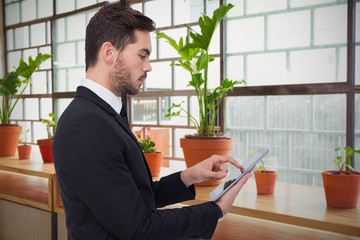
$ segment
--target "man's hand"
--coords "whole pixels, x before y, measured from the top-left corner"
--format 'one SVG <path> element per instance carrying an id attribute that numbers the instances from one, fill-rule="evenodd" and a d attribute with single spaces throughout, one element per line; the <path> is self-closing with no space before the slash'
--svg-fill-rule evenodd
<path id="1" fill-rule="evenodd" d="M 214 155 L 209 158 L 204 160 L 197 164 L 181 172 L 181 178 L 184 183 L 187 187 L 195 183 L 201 182 L 207 180 L 217 180 L 226 177 L 228 170 L 227 163 L 231 163 L 236 167 L 240 169 L 242 168 L 240 164 L 234 159 L 229 156 Z"/>
<path id="2" fill-rule="evenodd" d="M 251 173 L 250 172 L 246 174 L 233 186 L 222 196 L 216 201 L 216 204 L 218 204 L 222 211 L 224 217 L 227 214 L 233 204 L 234 201 L 239 192 L 248 179 L 249 178 L 251 177 Z"/>

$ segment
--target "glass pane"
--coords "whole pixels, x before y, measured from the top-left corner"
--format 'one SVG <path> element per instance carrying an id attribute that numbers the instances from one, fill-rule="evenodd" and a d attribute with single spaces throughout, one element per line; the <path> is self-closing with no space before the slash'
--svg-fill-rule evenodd
<path id="1" fill-rule="evenodd" d="M 227 21 L 227 26 L 228 30 L 226 33 L 226 38 L 227 50 L 229 53 L 236 52 L 246 52 L 258 50 L 264 50 L 264 17 L 252 17 L 254 18 L 249 18 L 237 20 Z"/>
<path id="2" fill-rule="evenodd" d="M 34 142 L 37 143 L 35 142 L 39 139 L 46 139 L 47 137 L 47 135 L 46 128 L 42 122 L 34 122 L 33 125 L 33 134 Z"/>
<path id="3" fill-rule="evenodd" d="M 24 122 L 19 122 L 19 124 L 22 128 L 22 133 L 21 131 L 20 139 L 18 139 L 22 142 L 31 143 L 32 139 L 31 134 L 32 126 L 31 128 L 31 124 L 30 122 L 22 121 Z"/>
<path id="4" fill-rule="evenodd" d="M 256 1 L 247 1 L 247 13 L 250 14 L 264 12 L 268 12 L 276 10 L 286 9 L 287 5 L 287 0 L 274 0 L 270 1 L 266 0 L 258 0 Z"/>
<path id="5" fill-rule="evenodd" d="M 46 24 L 44 23 L 39 23 L 41 24 L 37 24 L 31 25 L 30 30 L 30 36 L 31 46 L 37 46 L 46 44 L 46 32 L 50 30 L 48 29 L 46 29 Z"/>
<path id="6" fill-rule="evenodd" d="M 360 85 L 360 70 L 359 68 L 355 66 L 355 81 L 356 85 Z M 356 56 L 355 65 L 359 63 L 360 63 L 360 46 L 356 46 L 355 50 L 356 54 L 355 54 Z"/>
<path id="7" fill-rule="evenodd" d="M 43 71 L 41 72 L 35 72 L 32 77 L 32 84 L 31 88 L 32 90 L 32 94 L 46 94 L 47 92 L 47 72 Z"/>
<path id="8" fill-rule="evenodd" d="M 295 1 L 289 2 L 280 0 L 272 1 L 271 4 L 263 0 L 258 1 L 248 1 L 245 6 L 247 10 L 245 15 L 240 11 L 237 15 L 233 14 L 231 18 L 227 18 L 226 45 L 226 53 L 239 64 L 228 60 L 225 67 L 226 73 L 244 78 L 250 86 L 309 83 L 342 82 L 346 81 L 346 67 L 347 63 L 346 50 L 346 6 L 344 2 L 331 6 L 320 5 L 331 1 Z M 294 9 L 287 9 L 289 3 Z M 245 57 L 236 59 L 236 55 Z M 234 67 L 240 65 L 240 70 Z M 257 13 L 255 16 L 248 13 Z M 331 18 L 334 14 L 337 17 Z"/>
<path id="9" fill-rule="evenodd" d="M 347 38 L 347 7 L 344 3 L 343 5 L 329 7 L 319 8 L 315 10 L 314 15 L 314 30 L 315 34 L 314 39 L 314 43 L 317 45 L 331 44 L 340 43 L 345 43 Z M 334 16 L 330 18 L 329 16 Z"/>
<path id="10" fill-rule="evenodd" d="M 354 145 L 355 149 L 360 149 L 360 94 L 356 94 L 355 97 L 355 143 Z M 359 170 L 360 168 L 360 155 L 358 154 L 354 159 L 355 165 L 355 169 Z"/>
<path id="11" fill-rule="evenodd" d="M 136 124 L 137 123 L 156 124 L 157 122 L 157 99 L 155 98 L 133 98 L 131 102 L 131 106 L 133 110 L 132 113 L 132 122 Z"/>
<path id="12" fill-rule="evenodd" d="M 5 18 L 5 23 L 7 26 L 10 25 L 15 24 L 20 22 L 20 4 L 18 3 L 13 3 L 5 5 L 5 13 L 6 11 Z"/>
<path id="13" fill-rule="evenodd" d="M 230 110 L 225 111 L 224 119 L 226 119 L 226 128 L 231 128 L 248 129 L 246 128 L 255 129 L 264 129 L 266 121 L 265 101 L 265 97 L 227 97 L 225 101 L 226 106 L 225 108 Z M 232 111 L 229 109 L 234 109 L 233 105 L 236 106 L 236 111 Z"/>
<path id="14" fill-rule="evenodd" d="M 17 28 L 15 30 L 15 37 L 14 35 L 15 41 L 15 49 L 24 48 L 28 48 L 29 46 L 29 27 L 27 26 L 19 28 Z"/>
<path id="15" fill-rule="evenodd" d="M 31 56 L 33 59 L 36 58 L 37 54 L 37 49 L 33 48 L 28 49 L 24 50 L 22 54 L 22 58 L 27 62 L 28 62 L 28 58 Z"/>
<path id="16" fill-rule="evenodd" d="M 330 48 L 326 49 L 318 49 L 302 51 L 296 51 L 290 54 L 291 67 L 291 71 L 290 75 L 294 83 L 312 83 L 331 82 L 335 82 L 336 78 L 336 56 L 337 54 L 335 48 Z"/>
<path id="17" fill-rule="evenodd" d="M 87 23 L 86 20 L 86 14 L 78 14 L 74 16 L 68 16 L 70 17 L 66 18 L 66 33 L 67 41 L 78 40 L 85 40 L 85 31 Z"/>
<path id="18" fill-rule="evenodd" d="M 267 107 L 267 125 L 269 129 L 274 129 L 281 130 L 279 129 L 288 130 L 310 130 L 311 125 L 310 118 L 310 96 L 270 96 L 266 99 L 268 100 Z"/>
<path id="19" fill-rule="evenodd" d="M 215 58 L 215 60 L 209 64 L 208 75 L 208 88 L 211 89 L 215 88 L 216 87 L 220 84 L 220 60 L 219 58 Z"/>
<path id="20" fill-rule="evenodd" d="M 156 24 L 157 28 L 171 25 L 171 1 L 165 0 L 159 0 L 155 1 L 150 1 L 145 3 L 144 5 L 145 7 L 144 14 L 153 20 Z M 159 14 L 159 9 L 161 9 L 161 14 Z"/>
<path id="21" fill-rule="evenodd" d="M 314 130 L 318 131 L 345 132 L 346 120 L 346 95 L 325 95 L 323 96 L 315 96 L 314 99 Z"/>
<path id="22" fill-rule="evenodd" d="M 143 4 L 141 3 L 135 3 L 137 4 L 132 4 L 129 6 L 133 9 L 138 11 L 142 13 L 143 12 L 142 9 Z"/>
<path id="23" fill-rule="evenodd" d="M 55 28 L 54 59 L 55 92 L 75 91 L 81 80 L 85 75 L 85 32 L 87 23 L 96 11 L 97 10 L 92 10 L 56 20 L 55 22 L 56 30 Z"/>
<path id="24" fill-rule="evenodd" d="M 50 98 L 41 98 L 40 101 L 40 116 L 36 119 L 40 119 L 43 118 L 47 119 L 49 118 L 48 114 L 52 112 L 52 99 Z"/>
<path id="25" fill-rule="evenodd" d="M 247 149 L 258 147 L 264 147 L 269 148 L 270 152 L 266 160 L 269 168 L 277 169 L 279 178 L 277 181 L 318 186 L 322 184 L 320 171 L 333 168 L 333 152 L 335 147 L 345 143 L 345 116 L 346 100 L 345 95 L 317 95 L 313 96 L 305 95 L 303 96 L 233 97 L 227 97 L 225 101 L 225 134 L 234 139 L 235 145 L 232 151 L 232 155 L 241 158 L 245 158 Z M 357 106 L 359 102 L 357 98 Z"/>
<path id="26" fill-rule="evenodd" d="M 23 101 L 24 100 L 20 99 L 19 100 L 15 106 L 13 111 L 11 115 L 11 119 L 23 119 Z"/>
<path id="27" fill-rule="evenodd" d="M 330 3 L 335 1 L 333 0 L 292 0 L 290 3 L 292 8 L 293 7 L 299 7 L 312 5 L 316 5 L 326 3 Z"/>
<path id="28" fill-rule="evenodd" d="M 56 3 L 56 14 L 58 14 L 71 11 L 75 10 L 75 0 L 71 0 L 63 1 L 57 0 Z"/>
<path id="29" fill-rule="evenodd" d="M 211 1 L 207 1 L 206 10 L 207 15 L 211 16 L 213 15 L 213 11 L 217 8 L 219 7 L 219 2 L 217 1 L 213 1 L 209 0 Z"/>
<path id="30" fill-rule="evenodd" d="M 228 0 L 225 2 L 233 4 L 235 6 L 228 12 L 227 17 L 240 16 L 244 14 L 244 1 L 232 0 Z"/>
<path id="31" fill-rule="evenodd" d="M 51 60 L 48 60 L 44 62 L 40 65 L 39 69 L 51 69 L 52 65 L 51 64 Z M 39 52 L 45 54 L 51 54 L 51 46 L 46 46 L 48 47 L 43 47 L 39 48 Z"/>
<path id="32" fill-rule="evenodd" d="M 245 78 L 244 65 L 244 57 L 242 56 L 229 56 L 226 60 L 226 70 L 225 68 L 226 75 L 225 73 L 226 78 L 228 78 L 234 80 L 240 80 Z"/>
<path id="33" fill-rule="evenodd" d="M 191 76 L 189 72 L 184 69 L 180 67 L 174 67 L 174 89 L 176 90 L 193 89 L 193 87 L 189 86 L 187 86 L 190 80 L 191 80 Z"/>
<path id="34" fill-rule="evenodd" d="M 38 120 L 39 118 L 39 100 L 34 98 L 28 98 L 24 100 L 24 107 L 25 115 L 24 119 L 29 120 Z"/>
<path id="35" fill-rule="evenodd" d="M 173 15 L 174 21 L 174 25 L 180 25 L 186 23 L 197 22 L 197 21 L 204 9 L 202 0 L 175 0 L 174 3 L 174 17 Z"/>
<path id="36" fill-rule="evenodd" d="M 170 152 L 171 142 L 171 133 L 169 128 L 151 128 L 149 127 L 145 129 L 145 135 L 149 136 L 154 142 L 156 151 L 158 151 L 162 152 L 164 156 L 169 156 Z"/>
<path id="37" fill-rule="evenodd" d="M 24 22 L 36 19 L 36 1 L 34 0 L 26 0 L 21 2 L 21 10 L 22 8 L 21 15 L 21 21 Z"/>
<path id="38" fill-rule="evenodd" d="M 37 0 L 38 2 L 38 18 L 44 18 L 42 17 L 52 16 L 53 14 L 53 1 L 45 0 Z"/>
<path id="39" fill-rule="evenodd" d="M 305 11 L 300 11 L 281 14 L 273 15 L 269 17 L 268 22 L 268 49 L 277 49 L 293 47 L 309 46 L 311 37 L 310 26 L 310 11 L 309 10 Z"/>
<path id="40" fill-rule="evenodd" d="M 165 125 L 177 125 L 186 126 L 188 121 L 185 113 L 180 114 L 185 117 L 173 117 L 169 118 L 165 117 L 166 112 L 167 114 L 167 109 L 171 107 L 173 103 L 176 104 L 181 104 L 181 105 L 187 112 L 188 107 L 187 106 L 187 98 L 182 96 L 178 96 L 180 97 L 165 97 L 161 98 L 161 117 L 160 124 Z"/>
<path id="41" fill-rule="evenodd" d="M 21 56 L 21 51 L 16 51 L 14 52 L 9 52 L 8 55 L 8 59 L 7 57 L 8 62 L 7 67 L 8 65 L 7 71 L 9 72 L 14 70 L 14 67 L 16 67 L 20 64 L 19 63 Z"/>
<path id="42" fill-rule="evenodd" d="M 71 102 L 74 99 L 57 99 L 55 102 L 56 116 L 60 117 L 61 115 L 65 110 Z"/>
<path id="43" fill-rule="evenodd" d="M 171 47 L 169 43 L 167 43 L 165 39 L 159 39 L 159 58 L 175 58 L 179 57 L 178 53 L 173 49 L 175 48 Z M 163 32 L 172 38 L 177 42 L 179 41 L 180 37 L 181 37 L 185 38 L 186 36 L 187 29 L 184 27 L 185 28 L 180 28 L 163 31 L 161 32 Z"/>
<path id="44" fill-rule="evenodd" d="M 144 83 L 146 88 L 146 91 L 151 90 L 170 90 L 171 88 L 171 70 L 170 63 L 168 62 L 155 62 L 157 63 L 152 63 L 153 70 L 149 73 L 148 74 L 147 78 Z"/>
<path id="45" fill-rule="evenodd" d="M 97 0 L 80 0 L 76 1 L 76 7 L 77 9 L 85 7 L 96 4 L 97 2 Z"/>
<path id="46" fill-rule="evenodd" d="M 7 50 L 13 50 L 14 48 L 14 32 L 13 30 L 9 30 L 7 31 L 6 32 Z"/>
<path id="47" fill-rule="evenodd" d="M 360 2 L 356 2 L 356 21 L 355 26 L 360 26 Z M 359 42 L 360 40 L 360 34 L 358 30 L 354 31 L 356 32 L 356 42 Z"/>

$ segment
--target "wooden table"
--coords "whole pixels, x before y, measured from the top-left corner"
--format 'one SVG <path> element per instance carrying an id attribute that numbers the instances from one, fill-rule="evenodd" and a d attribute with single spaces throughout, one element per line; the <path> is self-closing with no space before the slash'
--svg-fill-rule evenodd
<path id="1" fill-rule="evenodd" d="M 230 211 L 231 213 L 246 216 L 304 227 L 311 228 L 360 237 L 360 203 L 358 203 L 358 208 L 350 209 L 340 209 L 327 207 L 323 188 L 300 185 L 281 183 L 277 182 L 274 195 L 257 195 L 254 178 L 250 178 L 235 200 L 234 204 Z M 184 204 L 194 204 L 201 203 L 205 201 L 209 201 L 209 194 L 214 187 L 206 187 L 196 186 L 197 195 L 195 200 L 186 202 Z"/>
<path id="2" fill-rule="evenodd" d="M 214 239 L 220 239 L 222 231 L 228 233 L 226 235 L 237 234 L 242 228 L 236 226 L 239 224 L 250 223 L 243 228 L 259 225 L 258 221 L 263 221 L 260 226 L 267 226 L 269 230 L 273 226 L 277 226 L 277 236 L 296 228 L 298 233 L 307 228 L 306 232 L 313 234 L 307 229 L 310 228 L 314 231 L 322 231 L 321 236 L 338 236 L 347 236 L 360 237 L 360 203 L 356 209 L 345 209 L 327 208 L 323 187 L 314 187 L 282 183 L 277 183 L 274 195 L 266 196 L 257 195 L 254 178 L 250 178 L 236 199 L 229 215 L 225 216 L 225 220 L 220 222 L 214 236 Z M 60 196 L 53 164 L 44 164 L 40 161 L 28 160 L 19 160 L 15 157 L 8 158 L 0 158 L 0 198 L 49 211 L 55 215 L 58 213 L 63 213 L 63 209 Z M 189 205 L 201 203 L 209 200 L 209 193 L 215 187 L 204 187 L 196 186 L 197 195 L 195 200 L 185 202 L 182 204 Z M 54 231 L 56 234 L 56 228 L 54 222 Z"/>
<path id="3" fill-rule="evenodd" d="M 55 175 L 54 164 L 44 164 L 40 161 L 28 160 L 20 160 L 15 157 L 2 157 L 0 160 L 0 198 L 25 205 L 30 206 L 49 211 L 53 211 L 53 175 Z"/>

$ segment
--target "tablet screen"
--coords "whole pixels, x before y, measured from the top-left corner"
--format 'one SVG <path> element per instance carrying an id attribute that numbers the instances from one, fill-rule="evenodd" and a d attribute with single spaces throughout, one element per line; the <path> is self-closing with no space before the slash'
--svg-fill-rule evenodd
<path id="1" fill-rule="evenodd" d="M 217 200 L 229 189 L 237 182 L 248 172 L 252 171 L 258 162 L 268 153 L 268 149 L 260 148 L 243 163 L 242 164 L 243 170 L 241 173 L 240 169 L 235 169 L 229 176 L 224 179 L 224 181 L 211 192 L 210 193 L 210 197 L 211 201 L 215 201 Z"/>

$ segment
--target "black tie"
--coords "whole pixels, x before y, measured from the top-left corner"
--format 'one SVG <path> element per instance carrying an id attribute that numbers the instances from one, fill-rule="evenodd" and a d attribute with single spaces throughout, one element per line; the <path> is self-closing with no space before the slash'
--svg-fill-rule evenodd
<path id="1" fill-rule="evenodd" d="M 122 104 L 122 109 L 121 107 L 120 115 L 122 118 L 126 118 L 127 120 L 127 114 L 126 105 L 124 104 Z"/>

